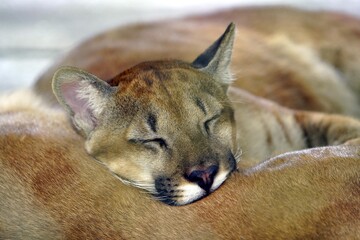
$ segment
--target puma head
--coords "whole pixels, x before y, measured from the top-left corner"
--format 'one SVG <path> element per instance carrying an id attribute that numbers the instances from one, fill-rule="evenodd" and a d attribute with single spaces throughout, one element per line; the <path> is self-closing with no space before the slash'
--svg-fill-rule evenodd
<path id="1" fill-rule="evenodd" d="M 85 146 L 88 153 L 102 163 L 115 175 L 122 180 L 150 192 L 160 200 L 171 205 L 182 205 L 190 203 L 203 197 L 217 189 L 236 168 L 236 156 L 237 149 L 235 124 L 232 107 L 226 93 L 231 77 L 229 69 L 234 38 L 234 24 L 230 24 L 223 35 L 215 42 L 191 64 L 175 60 L 144 62 L 121 73 L 109 81 L 104 81 L 85 71 L 71 67 L 63 67 L 56 72 L 53 78 L 53 90 L 59 102 L 67 111 L 74 126 L 86 139 Z"/>

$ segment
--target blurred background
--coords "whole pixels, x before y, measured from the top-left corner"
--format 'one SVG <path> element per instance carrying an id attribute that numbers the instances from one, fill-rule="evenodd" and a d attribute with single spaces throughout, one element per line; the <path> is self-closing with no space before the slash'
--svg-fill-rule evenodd
<path id="1" fill-rule="evenodd" d="M 17 88 L 30 86 L 41 72 L 45 70 L 55 59 L 84 39 L 110 28 L 131 23 L 159 20 L 169 18 L 176 18 L 197 13 L 206 13 L 221 9 L 243 6 L 266 5 L 288 5 L 310 10 L 329 10 L 343 12 L 356 16 L 360 18 L 360 0 L 141 0 L 22 0 L 0 0 L 0 92 L 12 90 Z"/>

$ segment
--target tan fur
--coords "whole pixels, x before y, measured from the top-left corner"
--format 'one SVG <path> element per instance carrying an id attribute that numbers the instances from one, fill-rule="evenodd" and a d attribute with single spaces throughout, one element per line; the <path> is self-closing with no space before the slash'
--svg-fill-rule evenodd
<path id="1" fill-rule="evenodd" d="M 342 144 L 359 138 L 360 134 L 360 121 L 345 116 L 301 111 L 295 111 L 281 106 L 271 101 L 254 96 L 242 90 L 235 88 L 230 88 L 228 93 L 233 102 L 233 106 L 235 110 L 235 118 L 237 125 L 237 139 L 242 151 L 242 159 L 239 164 L 244 167 L 253 165 L 260 162 L 263 159 L 273 157 L 279 154 L 291 151 L 321 146 L 334 145 Z"/>
<path id="2" fill-rule="evenodd" d="M 344 146 L 320 148 L 285 154 L 270 160 L 254 168 L 235 174 L 217 191 L 208 197 L 191 205 L 180 207 L 170 207 L 148 197 L 138 189 L 122 184 L 97 162 L 92 160 L 83 150 L 81 138 L 74 133 L 69 125 L 62 123 L 42 112 L 2 113 L 0 120 L 1 128 L 0 179 L 1 183 L 0 194 L 0 238 L 5 239 L 145 239 L 296 239 L 355 239 L 359 235 L 360 217 L 359 190 L 360 154 L 358 146 Z M 10 117 L 14 125 L 5 127 Z"/>
<path id="3" fill-rule="evenodd" d="M 331 14 L 316 15 L 291 9 L 259 9 L 230 11 L 206 16 L 126 28 L 106 33 L 84 43 L 48 71 L 38 82 L 34 89 L 51 102 L 54 98 L 49 95 L 49 77 L 59 65 L 75 65 L 96 74 L 98 77 L 74 68 L 64 68 L 55 74 L 53 87 L 59 101 L 67 110 L 76 129 L 86 138 L 85 149 L 103 164 L 96 162 L 83 151 L 84 140 L 77 135 L 64 120 L 65 113 L 58 111 L 52 116 L 44 106 L 42 110 L 5 107 L 1 117 L 1 145 L 6 147 L 1 155 L 3 175 L 2 201 L 8 208 L 1 216 L 1 231 L 5 238 L 17 237 L 16 232 L 34 234 L 34 230 L 48 225 L 49 231 L 38 232 L 43 239 L 50 234 L 65 238 L 93 238 L 126 239 L 131 238 L 270 239 L 315 238 L 334 239 L 343 238 L 354 239 L 359 233 L 359 193 L 358 189 L 360 122 L 349 117 L 329 113 L 359 116 L 359 86 L 358 71 L 354 64 L 359 62 L 356 33 L 360 25 L 357 21 Z M 171 189 L 199 194 L 184 176 L 189 167 L 212 163 L 213 158 L 220 156 L 220 174 L 225 179 L 232 166 L 225 154 L 229 148 L 235 154 L 238 144 L 241 149 L 240 173 L 236 173 L 215 193 L 188 206 L 173 209 L 155 201 L 149 196 L 119 182 L 116 177 L 124 178 L 134 185 L 153 192 L 154 176 L 168 173 Z M 227 66 L 231 53 L 232 37 L 226 36 L 214 58 L 206 67 L 197 69 L 183 62 L 170 60 L 142 63 L 115 76 L 120 71 L 137 62 L 168 57 L 192 60 L 213 39 L 230 18 L 239 24 L 232 67 L 236 79 L 228 90 L 229 76 Z M 163 154 L 152 157 L 133 142 L 150 132 L 151 124 L 142 124 L 153 109 L 160 109 L 159 128 L 166 140 L 175 139 L 183 148 L 175 148 L 178 158 L 165 158 Z M 201 119 L 201 103 L 195 109 L 193 96 L 200 96 L 213 117 L 218 109 L 225 109 L 217 121 L 211 125 L 215 132 L 217 144 L 196 135 L 195 120 L 203 124 L 208 118 Z M 159 154 L 161 145 L 145 142 L 146 147 Z M 202 194 L 180 200 L 175 205 L 185 204 L 198 199 Z M 66 91 L 77 85 L 74 95 L 67 95 Z M 318 21 L 309 27 L 308 19 L 316 17 Z M 18 196 L 25 196 L 24 202 L 11 200 Z M 234 113 L 225 94 L 227 89 Z M 316 113 L 299 110 L 323 111 L 328 113 Z M 31 219 L 23 227 L 18 223 Z M 303 148 L 326 147 L 299 151 Z M 109 79 L 106 83 L 99 79 Z M 141 114 L 131 114 L 135 110 Z M 278 103 L 261 98 L 265 97 Z"/>

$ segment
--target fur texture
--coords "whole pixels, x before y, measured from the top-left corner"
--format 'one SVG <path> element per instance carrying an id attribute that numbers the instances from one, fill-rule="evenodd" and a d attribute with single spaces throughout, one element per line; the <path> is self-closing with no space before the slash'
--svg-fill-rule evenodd
<path id="1" fill-rule="evenodd" d="M 305 238 L 324 239 L 355 239 L 360 233 L 359 198 L 360 124 L 358 120 L 342 115 L 359 116 L 358 42 L 359 20 L 328 13 L 312 13 L 283 8 L 229 10 L 211 15 L 166 22 L 134 26 L 107 32 L 86 42 L 74 50 L 42 76 L 34 89 L 50 103 L 55 99 L 50 93 L 50 77 L 60 65 L 73 65 L 86 70 L 64 68 L 54 76 L 61 84 L 54 84 L 55 92 L 71 118 L 73 125 L 85 138 L 79 136 L 65 119 L 66 115 L 64 111 L 36 104 L 39 100 L 29 95 L 25 104 L 2 104 L 0 120 L 1 129 L 0 176 L 0 220 L 0 238 L 79 239 L 287 239 Z M 219 158 L 223 169 L 231 170 L 229 158 L 224 149 L 230 148 L 234 154 L 238 145 L 243 149 L 239 168 L 221 188 L 207 197 L 190 205 L 176 208 L 160 203 L 141 190 L 153 193 L 156 188 L 162 193 L 169 193 L 173 190 L 188 192 L 182 199 L 171 199 L 166 203 L 182 205 L 202 197 L 204 188 L 191 182 L 179 169 L 192 169 L 196 178 L 198 169 L 189 168 L 189 163 L 197 163 L 191 167 L 212 162 L 214 158 L 200 158 L 210 153 Z M 240 33 L 235 39 L 232 65 L 234 82 L 229 89 L 229 72 L 226 64 L 231 54 L 225 46 L 232 46 L 234 41 L 226 35 L 210 45 L 226 22 L 231 20 L 238 24 Z M 168 141 L 177 138 L 183 147 L 175 149 L 194 158 L 179 158 L 164 165 L 165 154 L 150 158 L 149 152 L 158 154 L 172 144 Z M 205 192 L 211 192 L 222 184 L 230 172 L 216 169 L 211 164 L 202 178 L 209 184 L 209 174 L 216 173 L 210 188 Z M 154 97 L 167 95 L 149 85 L 164 84 L 177 103 L 172 105 Z M 167 57 L 189 60 L 196 59 L 193 64 L 170 60 L 142 63 L 118 74 L 135 63 Z M 191 138 L 200 128 L 205 134 L 210 130 L 217 137 Z M 132 179 L 128 182 L 139 188 L 127 186 L 117 180 L 125 175 Z M 156 174 L 148 169 L 176 176 L 155 179 Z M 197 94 L 209 91 L 198 99 L 189 97 L 195 88 Z M 207 45 L 211 46 L 200 57 L 193 56 Z M 151 132 L 162 134 L 154 138 L 140 138 Z M 139 164 L 133 154 L 146 153 Z M 161 109 L 155 116 L 152 106 Z M 226 109 L 225 113 L 218 114 L 218 109 Z M 200 120 L 201 126 L 190 121 Z M 225 95 L 226 89 L 231 102 Z"/>
<path id="2" fill-rule="evenodd" d="M 8 239 L 145 239 L 269 239 L 288 239 L 303 238 L 326 239 L 355 239 L 359 234 L 360 218 L 359 191 L 360 154 L 358 146 L 344 146 L 317 148 L 281 155 L 245 171 L 236 173 L 216 192 L 198 202 L 183 207 L 171 207 L 150 198 L 140 190 L 120 183 L 100 164 L 89 157 L 83 149 L 81 138 L 72 129 L 70 125 L 52 118 L 42 111 L 1 114 L 0 120 L 1 128 L 0 178 L 1 185 L 0 192 L 1 205 L 0 212 L 1 239 Z M 12 125 L 7 125 L 9 118 L 12 118 Z"/>

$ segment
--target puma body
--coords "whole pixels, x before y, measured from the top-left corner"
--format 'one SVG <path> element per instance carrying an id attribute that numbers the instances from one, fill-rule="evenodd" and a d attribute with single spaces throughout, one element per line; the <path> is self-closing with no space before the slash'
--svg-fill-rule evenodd
<path id="1" fill-rule="evenodd" d="M 81 139 L 64 120 L 59 114 L 57 119 L 48 114 L 54 110 L 45 108 L 41 110 L 36 104 L 36 109 L 28 108 L 22 111 L 2 113 L 0 117 L 1 132 L 0 139 L 2 150 L 0 154 L 0 203 L 0 238 L 5 239 L 188 239 L 288 239 L 305 238 L 328 239 L 356 239 L 360 234 L 358 181 L 360 169 L 358 146 L 342 146 L 318 148 L 285 154 L 269 160 L 253 168 L 234 173 L 219 190 L 198 202 L 180 207 L 171 207 L 151 198 L 141 190 L 121 183 L 100 164 L 92 159 L 85 151 Z"/>

